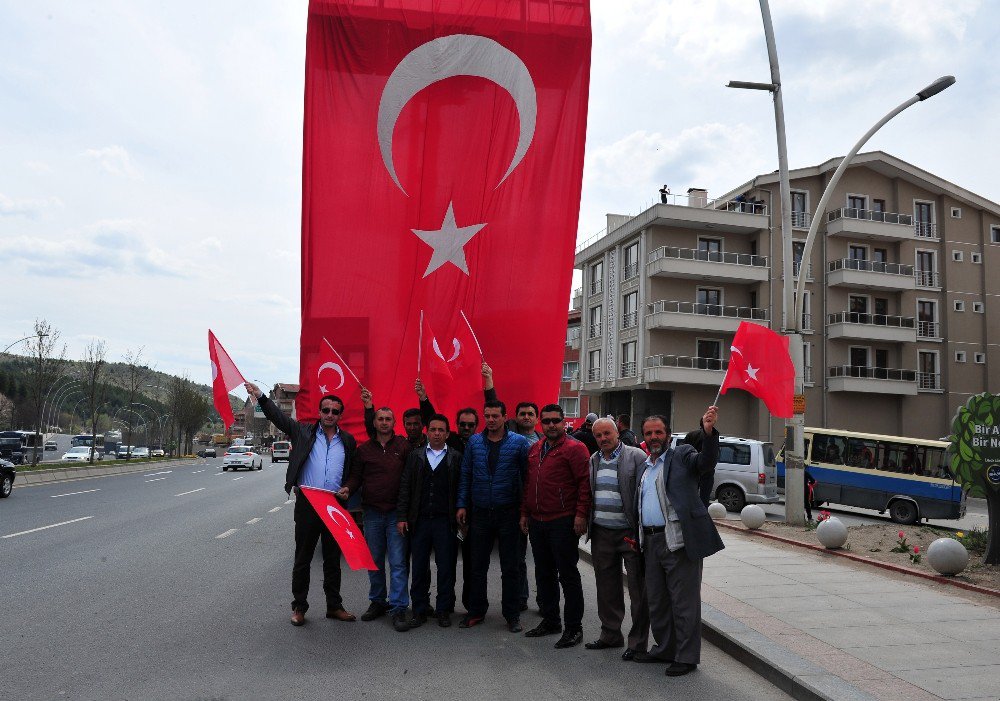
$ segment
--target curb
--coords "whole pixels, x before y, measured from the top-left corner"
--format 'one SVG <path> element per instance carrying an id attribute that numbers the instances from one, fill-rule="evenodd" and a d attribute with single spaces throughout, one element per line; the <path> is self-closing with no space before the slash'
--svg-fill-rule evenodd
<path id="1" fill-rule="evenodd" d="M 702 634 L 704 639 L 798 701 L 877 701 L 874 697 L 817 665 L 782 647 L 767 637 L 738 620 L 716 609 L 709 604 L 702 603 Z M 593 567 L 592 554 L 580 546 L 578 550 L 581 558 Z"/>
<path id="2" fill-rule="evenodd" d="M 200 464 L 190 460 L 170 460 L 147 464 L 131 463 L 126 464 L 89 467 L 63 468 L 56 468 L 45 470 L 35 470 L 28 472 L 18 472 L 14 485 L 14 489 L 60 482 L 75 481 L 113 475 L 121 475 L 147 471 L 164 467 L 174 467 L 187 464 Z"/>
<path id="3" fill-rule="evenodd" d="M 757 530 L 751 530 L 744 527 L 722 521 L 715 521 L 716 525 L 738 532 L 749 535 L 768 539 L 809 549 L 824 555 L 842 557 L 857 562 L 877 567 L 901 574 L 909 575 L 978 593 L 1000 598 L 1000 591 L 961 581 L 948 577 L 916 571 L 896 564 L 882 562 L 844 551 L 828 549 L 820 545 L 816 545 Z"/>

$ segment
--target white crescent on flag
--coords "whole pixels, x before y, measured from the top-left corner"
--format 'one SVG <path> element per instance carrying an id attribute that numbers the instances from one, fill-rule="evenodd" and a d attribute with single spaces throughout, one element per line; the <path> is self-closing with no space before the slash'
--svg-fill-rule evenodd
<path id="1" fill-rule="evenodd" d="M 319 380 L 322 372 L 327 369 L 331 370 L 337 373 L 339 377 L 339 383 L 332 389 L 336 390 L 344 386 L 345 378 L 343 370 L 339 364 L 331 362 L 325 362 L 317 369 L 317 380 Z M 325 394 L 327 393 L 325 386 L 321 385 L 321 391 Z"/>
<path id="2" fill-rule="evenodd" d="M 339 524 L 342 522 L 337 520 L 343 516 L 331 505 L 327 505 L 327 512 L 332 521 Z M 345 521 L 343 526 L 345 531 L 349 538 L 353 540 L 355 537 L 352 529 L 349 523 Z"/>
<path id="3" fill-rule="evenodd" d="M 435 353 L 442 360 L 449 363 L 455 360 L 460 355 L 461 349 L 461 344 L 457 338 L 453 338 L 453 353 L 449 358 L 445 358 L 441 350 L 436 338 L 432 338 L 432 346 Z"/>

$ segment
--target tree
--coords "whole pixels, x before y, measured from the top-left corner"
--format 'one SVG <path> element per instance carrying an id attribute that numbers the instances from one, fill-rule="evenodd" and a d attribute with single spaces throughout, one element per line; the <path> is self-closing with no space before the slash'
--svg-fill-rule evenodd
<path id="1" fill-rule="evenodd" d="M 106 394 L 106 383 L 102 381 L 106 370 L 106 343 L 102 340 L 93 340 L 86 347 L 82 361 L 82 367 L 85 386 L 85 398 L 91 419 L 91 443 L 93 449 L 90 455 L 90 462 L 93 463 L 98 448 L 96 444 L 98 413 L 98 409 L 103 405 Z"/>
<path id="2" fill-rule="evenodd" d="M 981 393 L 970 397 L 964 406 L 959 407 L 953 420 L 949 449 L 951 470 L 955 480 L 973 496 L 985 496 L 988 509 L 988 538 L 984 562 L 988 564 L 1000 564 L 1000 395 Z"/>
<path id="3" fill-rule="evenodd" d="M 131 447 L 133 443 L 133 430 L 135 423 L 134 418 L 135 414 L 131 407 L 139 397 L 141 388 L 145 385 L 153 370 L 141 363 L 143 350 L 141 346 L 137 351 L 127 350 L 122 361 L 125 366 L 124 388 L 126 397 L 126 409 L 133 411 L 132 418 L 127 422 L 128 434 L 126 445 Z M 126 461 L 130 460 L 130 448 L 126 453 Z"/>
<path id="4" fill-rule="evenodd" d="M 168 401 L 172 417 L 172 422 L 176 429 L 177 449 L 183 453 L 193 452 L 193 439 L 195 435 L 208 419 L 211 409 L 211 405 L 205 395 L 199 392 L 188 378 L 175 377 L 170 384 Z"/>
<path id="5" fill-rule="evenodd" d="M 14 426 L 14 420 L 15 404 L 11 399 L 0 393 L 0 428 L 6 426 L 13 430 Z"/>
<path id="6" fill-rule="evenodd" d="M 35 444 L 40 448 L 42 442 L 41 437 L 44 431 L 42 424 L 44 399 L 58 376 L 59 365 L 65 360 L 66 348 L 64 344 L 57 358 L 55 352 L 60 335 L 59 331 L 55 329 L 44 319 L 35 320 L 34 329 L 35 338 L 26 344 L 28 354 L 32 359 L 32 365 L 29 375 L 29 393 L 34 405 Z M 40 458 L 40 449 L 36 449 L 33 454 L 32 464 L 37 464 Z"/>

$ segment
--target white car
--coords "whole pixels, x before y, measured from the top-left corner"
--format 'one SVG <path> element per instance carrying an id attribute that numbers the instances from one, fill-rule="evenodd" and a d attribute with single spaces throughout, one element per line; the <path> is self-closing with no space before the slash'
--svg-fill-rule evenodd
<path id="1" fill-rule="evenodd" d="M 150 457 L 165 457 L 165 451 L 161 448 L 155 448 L 150 451 Z"/>
<path id="2" fill-rule="evenodd" d="M 224 472 L 230 469 L 236 470 L 242 467 L 252 471 L 254 469 L 261 470 L 263 465 L 263 458 L 247 446 L 240 446 L 234 445 L 227 449 L 223 457 L 223 463 L 222 468 Z"/>
<path id="3" fill-rule="evenodd" d="M 132 451 L 132 458 L 150 458 L 150 452 L 147 447 L 135 447 Z"/>
<path id="4" fill-rule="evenodd" d="M 69 449 L 59 460 L 63 462 L 89 462 L 92 454 L 95 461 L 99 461 L 102 457 L 101 453 L 88 446 L 77 446 Z"/>

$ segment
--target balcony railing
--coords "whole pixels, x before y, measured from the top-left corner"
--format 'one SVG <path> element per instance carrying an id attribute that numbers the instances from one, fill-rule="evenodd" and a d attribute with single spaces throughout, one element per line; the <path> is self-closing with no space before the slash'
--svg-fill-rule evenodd
<path id="1" fill-rule="evenodd" d="M 886 380 L 908 382 L 915 382 L 917 373 L 913 370 L 881 368 L 865 366 L 844 365 L 846 366 L 833 366 L 828 369 L 828 377 L 843 377 Z"/>
<path id="2" fill-rule="evenodd" d="M 798 278 L 802 265 L 801 261 L 793 261 L 793 277 Z M 806 272 L 807 280 L 811 280 L 813 277 L 813 267 L 811 263 L 807 265 Z"/>
<path id="3" fill-rule="evenodd" d="M 600 381 L 601 377 L 601 370 L 598 366 L 598 368 L 591 368 L 588 372 L 587 378 L 589 382 L 593 382 Z"/>
<path id="4" fill-rule="evenodd" d="M 939 322 L 931 321 L 917 321 L 917 334 L 918 338 L 933 339 L 939 338 Z"/>
<path id="5" fill-rule="evenodd" d="M 914 328 L 916 320 L 912 317 L 905 317 L 888 315 L 850 312 L 838 312 L 828 314 L 828 324 L 844 323 L 904 328 Z"/>
<path id="6" fill-rule="evenodd" d="M 936 288 L 940 286 L 939 273 L 935 271 L 917 270 L 914 273 L 916 280 L 916 287 Z"/>
<path id="7" fill-rule="evenodd" d="M 637 373 L 637 363 L 633 361 L 621 363 L 620 372 L 620 377 L 624 378 L 635 377 Z"/>
<path id="8" fill-rule="evenodd" d="M 566 382 L 579 379 L 580 374 L 579 369 L 567 372 L 563 372 L 562 381 Z"/>
<path id="9" fill-rule="evenodd" d="M 812 383 L 812 366 L 803 366 L 803 383 Z"/>
<path id="10" fill-rule="evenodd" d="M 914 230 L 917 237 L 929 239 L 939 239 L 936 224 L 929 222 L 916 222 L 914 225 Z"/>
<path id="11" fill-rule="evenodd" d="M 638 323 L 638 313 L 635 311 L 624 313 L 622 317 L 622 329 L 628 329 L 636 327 Z"/>
<path id="12" fill-rule="evenodd" d="M 568 329 L 567 334 L 566 345 L 571 347 L 574 343 L 579 341 L 581 337 L 581 329 L 579 326 Z"/>
<path id="13" fill-rule="evenodd" d="M 829 263 L 829 271 L 832 272 L 843 269 L 906 276 L 914 275 L 914 266 L 910 265 L 847 258 L 847 259 L 834 260 Z"/>
<path id="14" fill-rule="evenodd" d="M 731 200 L 721 204 L 717 204 L 712 208 L 733 212 L 753 214 L 767 214 L 767 208 L 765 204 L 760 202 L 752 202 Z"/>
<path id="15" fill-rule="evenodd" d="M 664 312 L 671 313 L 696 314 L 721 317 L 768 321 L 768 309 L 737 306 L 729 306 L 683 301 L 673 301 L 659 300 L 648 305 L 649 313 L 654 314 Z"/>
<path id="16" fill-rule="evenodd" d="M 599 294 L 603 292 L 603 279 L 591 282 L 590 287 L 590 295 L 594 295 Z"/>
<path id="17" fill-rule="evenodd" d="M 803 312 L 802 317 L 802 330 L 813 330 L 812 321 L 812 314 Z"/>
<path id="18" fill-rule="evenodd" d="M 811 215 L 809 212 L 797 211 L 793 211 L 791 215 L 792 227 L 807 228 L 811 225 Z"/>
<path id="19" fill-rule="evenodd" d="M 918 389 L 923 390 L 938 390 L 942 389 L 940 379 L 940 373 L 935 373 L 917 372 L 918 385 Z"/>
<path id="20" fill-rule="evenodd" d="M 623 268 L 623 273 L 622 280 L 628 280 L 637 276 L 639 271 L 639 262 L 627 264 Z"/>
<path id="21" fill-rule="evenodd" d="M 882 212 L 865 209 L 851 208 L 844 207 L 827 212 L 827 217 L 828 223 L 842 218 L 849 219 L 863 220 L 893 224 L 910 225 L 914 222 L 912 215 L 895 213 Z"/>
<path id="22" fill-rule="evenodd" d="M 601 322 L 597 322 L 590 325 L 589 330 L 589 334 L 588 338 L 596 338 L 601 336 L 602 330 L 602 326 Z"/>
<path id="23" fill-rule="evenodd" d="M 656 249 L 648 254 L 649 263 L 662 258 L 670 258 L 686 260 L 692 260 L 761 267 L 767 267 L 768 261 L 766 256 L 716 251 L 709 251 L 665 246 Z"/>
<path id="24" fill-rule="evenodd" d="M 682 356 L 665 354 L 650 356 L 645 359 L 645 368 L 660 367 L 671 367 L 687 369 L 724 370 L 728 368 L 729 361 L 715 358 Z"/>

